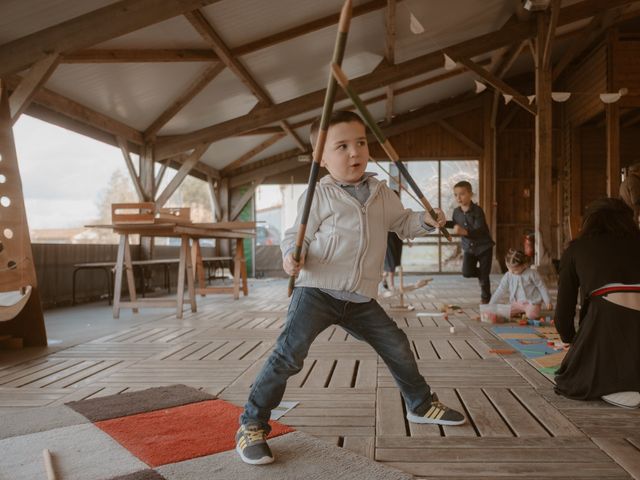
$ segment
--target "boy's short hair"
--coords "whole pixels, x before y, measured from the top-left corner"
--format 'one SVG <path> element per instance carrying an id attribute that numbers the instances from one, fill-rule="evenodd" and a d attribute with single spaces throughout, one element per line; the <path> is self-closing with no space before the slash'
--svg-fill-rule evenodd
<path id="1" fill-rule="evenodd" d="M 514 249 L 509 249 L 505 257 L 505 262 L 507 266 L 530 265 L 530 259 L 523 251 Z"/>
<path id="2" fill-rule="evenodd" d="M 473 191 L 471 183 L 465 180 L 464 180 L 456 183 L 453 188 L 463 188 L 467 189 L 470 193 L 473 193 Z"/>
<path id="3" fill-rule="evenodd" d="M 345 110 L 336 110 L 332 112 L 329 120 L 328 127 L 337 124 L 355 122 L 362 124 L 366 130 L 366 125 L 360 116 L 356 112 Z M 315 144 L 317 140 L 317 136 L 320 126 L 321 117 L 317 117 L 310 126 L 310 141 L 312 149 L 315 149 Z"/>

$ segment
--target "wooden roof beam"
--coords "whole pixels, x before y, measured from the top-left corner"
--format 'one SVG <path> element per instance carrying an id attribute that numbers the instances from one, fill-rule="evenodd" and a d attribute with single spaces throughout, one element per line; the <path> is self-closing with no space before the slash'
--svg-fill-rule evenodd
<path id="1" fill-rule="evenodd" d="M 218 62 L 206 68 L 186 89 L 186 90 L 179 95 L 166 110 L 161 113 L 147 128 L 143 133 L 145 140 L 149 141 L 154 139 L 157 132 L 167 123 L 214 79 L 218 75 L 224 70 L 225 66 L 222 62 Z"/>
<path id="2" fill-rule="evenodd" d="M 117 141 L 121 151 L 131 179 L 134 185 L 137 194 L 140 201 L 147 201 L 147 199 L 138 174 L 135 170 L 130 154 L 129 148 L 126 141 L 121 137 L 117 137 Z"/>
<path id="3" fill-rule="evenodd" d="M 144 144 L 142 133 L 126 124 L 94 110 L 64 96 L 45 88 L 40 88 L 32 98 L 32 102 L 77 121 L 81 122 L 87 125 L 109 133 L 115 136 L 120 136 L 133 143 L 139 145 Z M 15 90 L 23 79 L 17 75 L 11 75 L 5 78 L 9 89 Z"/>
<path id="4" fill-rule="evenodd" d="M 626 13 L 629 6 L 624 5 L 617 8 L 613 8 L 609 10 L 603 10 L 595 14 L 587 26 L 581 30 L 579 36 L 575 38 L 565 51 L 560 59 L 553 68 L 552 76 L 553 82 L 557 79 L 571 62 L 575 60 L 587 47 L 607 29 L 619 21 L 634 17 L 640 15 L 640 11 L 633 12 L 629 17 Z"/>
<path id="5" fill-rule="evenodd" d="M 62 58 L 61 63 L 116 63 L 131 62 L 135 63 L 150 62 L 182 62 L 215 61 L 220 59 L 211 50 L 203 49 L 89 49 L 65 54 Z M 245 55 L 307 34 L 338 23 L 339 12 L 306 23 L 233 48 L 230 52 L 236 57 Z M 387 0 L 373 0 L 353 8 L 352 17 L 363 15 L 385 7 Z M 403 0 L 394 0 L 398 2 Z"/>
<path id="6" fill-rule="evenodd" d="M 482 96 L 465 94 L 456 98 L 428 105 L 417 110 L 404 114 L 395 117 L 391 125 L 382 127 L 385 136 L 390 137 L 434 122 L 443 119 L 473 110 L 482 106 Z M 229 172 L 230 186 L 234 187 L 251 181 L 256 178 L 266 177 L 284 172 L 288 170 L 298 168 L 301 164 L 298 160 L 299 152 L 294 149 L 274 155 L 251 164 Z"/>
<path id="7" fill-rule="evenodd" d="M 0 77 L 23 70 L 52 53 L 65 54 L 115 38 L 176 16 L 193 9 L 214 3 L 220 0 L 165 0 L 161 2 L 154 0 L 121 0 L 117 2 L 9 42 L 0 46 Z"/>
<path id="8" fill-rule="evenodd" d="M 284 132 L 273 135 L 235 160 L 226 166 L 221 170 L 222 175 L 227 175 L 231 171 L 239 167 L 247 162 L 251 159 L 277 142 L 285 136 L 287 135 Z"/>
<path id="9" fill-rule="evenodd" d="M 202 142 L 212 142 L 267 125 L 321 107 L 324 97 L 324 88 L 317 91 L 280 103 L 268 108 L 263 108 L 242 116 L 185 134 L 173 136 L 170 140 L 158 139 L 155 158 L 162 158 L 189 149 Z M 383 65 L 376 71 L 350 81 L 353 87 L 360 94 L 442 68 L 442 53 L 433 52 L 392 66 Z M 457 56 L 472 57 L 495 50 L 507 44 L 533 37 L 536 32 L 536 20 L 531 20 L 509 24 L 497 31 L 488 33 L 459 43 L 447 48 Z M 635 0 L 608 0 L 605 5 L 599 0 L 585 0 L 577 4 L 570 5 L 561 9 L 558 21 L 558 27 L 590 17 L 604 9 L 632 3 Z M 342 91 L 337 91 L 337 99 L 346 98 Z"/>
<path id="10" fill-rule="evenodd" d="M 218 59 L 214 52 L 209 49 L 86 49 L 64 55 L 61 58 L 61 63 L 72 64 L 132 63 L 141 63 L 150 62 L 154 63 L 173 62 L 216 62 Z"/>
<path id="11" fill-rule="evenodd" d="M 59 55 L 55 54 L 51 54 L 34 64 L 29 71 L 23 78 L 9 99 L 9 105 L 12 122 L 15 123 L 23 111 L 28 107 L 37 91 L 44 85 L 58 65 Z"/>
<path id="12" fill-rule="evenodd" d="M 459 57 L 445 49 L 445 53 L 455 61 L 465 66 L 467 69 L 502 93 L 513 97 L 513 100 L 530 113 L 536 115 L 537 109 L 529 104 L 528 99 L 523 95 L 518 92 L 501 79 L 495 76 L 468 58 Z"/>
<path id="13" fill-rule="evenodd" d="M 560 0 L 551 0 L 550 9 L 550 18 L 548 28 L 546 34 L 542 56 L 543 68 L 548 68 L 550 64 L 552 49 L 553 40 L 555 36 L 555 32 L 559 14 L 560 12 Z"/>
<path id="14" fill-rule="evenodd" d="M 162 207 L 169 199 L 182 183 L 193 167 L 197 164 L 199 160 L 209 147 L 209 143 L 198 147 L 185 159 L 178 171 L 165 188 L 155 199 L 157 207 Z"/>
<path id="15" fill-rule="evenodd" d="M 245 67 L 233 54 L 200 10 L 195 10 L 184 15 L 201 36 L 209 45 L 224 65 L 225 65 L 241 80 L 259 101 L 264 106 L 272 106 L 273 102 L 268 93 L 262 88 Z M 281 119 L 280 124 L 283 129 L 299 146 L 302 151 L 306 150 L 306 146 L 301 140 L 284 119 Z"/>

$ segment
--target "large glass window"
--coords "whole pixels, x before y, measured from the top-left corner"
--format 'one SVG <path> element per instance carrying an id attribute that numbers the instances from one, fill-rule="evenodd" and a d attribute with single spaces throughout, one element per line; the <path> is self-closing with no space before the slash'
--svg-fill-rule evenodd
<path id="1" fill-rule="evenodd" d="M 432 160 L 424 161 L 416 160 L 403 163 L 431 206 L 442 208 L 449 220 L 457 204 L 453 195 L 453 185 L 462 180 L 468 180 L 472 185 L 474 192 L 478 193 L 479 165 L 478 160 Z M 462 262 L 462 253 L 458 236 L 453 238 L 453 242 L 449 242 L 440 235 L 435 234 L 405 242 L 402 259 L 403 268 L 405 272 L 455 272 L 461 270 Z M 402 185 L 401 198 L 405 207 L 415 210 L 425 210 L 410 186 L 403 180 Z M 379 162 L 379 166 L 375 164 L 368 170 L 378 172 L 380 178 L 397 177 L 397 169 L 388 162 Z M 392 178 L 390 182 L 392 186 L 395 182 Z"/>
<path id="2" fill-rule="evenodd" d="M 13 128 L 31 239 L 35 243 L 102 243 L 116 240 L 113 236 L 108 236 L 109 230 L 87 229 L 84 225 L 111 222 L 110 203 L 137 201 L 137 196 L 127 170 L 120 150 L 110 145 L 22 114 Z M 136 155 L 133 163 L 137 163 Z"/>

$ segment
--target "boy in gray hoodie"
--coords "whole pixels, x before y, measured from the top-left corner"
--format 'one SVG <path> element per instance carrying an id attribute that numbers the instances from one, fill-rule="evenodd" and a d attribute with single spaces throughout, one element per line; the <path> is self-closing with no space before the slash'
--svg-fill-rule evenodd
<path id="1" fill-rule="evenodd" d="M 236 449 L 243 461 L 252 464 L 269 464 L 275 459 L 265 440 L 271 428 L 268 424 L 271 412 L 282 400 L 288 378 L 300 371 L 312 342 L 327 327 L 336 324 L 355 337 L 370 344 L 385 362 L 400 389 L 407 408 L 407 418 L 410 422 L 457 426 L 465 422 L 464 415 L 442 404 L 421 375 L 406 335 L 375 300 L 386 249 L 387 232 L 392 231 L 403 239 L 423 236 L 446 223 L 443 212 L 436 208 L 438 217 L 435 221 L 427 214 L 405 209 L 396 194 L 383 182 L 378 181 L 365 171 L 369 157 L 365 125 L 357 114 L 347 111 L 334 111 L 330 120 L 322 163 L 330 173 L 317 184 L 307 224 L 301 261 L 297 263 L 292 257 L 305 194 L 301 197 L 296 224 L 286 232 L 281 246 L 283 253 L 283 267 L 287 274 L 298 277 L 289 307 L 286 323 L 273 351 L 253 384 L 236 436 Z M 311 142 L 314 146 L 319 126 L 318 119 L 311 127 Z"/>

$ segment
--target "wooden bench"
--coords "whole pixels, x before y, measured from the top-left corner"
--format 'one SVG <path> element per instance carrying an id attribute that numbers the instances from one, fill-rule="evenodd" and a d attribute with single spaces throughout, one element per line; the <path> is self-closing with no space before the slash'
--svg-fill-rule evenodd
<path id="1" fill-rule="evenodd" d="M 76 289 L 76 281 L 77 273 L 81 270 L 99 270 L 104 271 L 107 285 L 108 297 L 108 302 L 111 306 L 113 295 L 113 276 L 115 272 L 116 261 L 112 262 L 99 262 L 79 263 L 74 265 L 72 284 L 72 305 L 75 305 Z M 163 266 L 164 272 L 164 286 L 169 294 L 171 289 L 169 267 L 179 263 L 179 259 L 154 259 L 150 260 L 137 260 L 132 262 L 132 267 L 139 267 L 141 272 L 140 279 L 140 288 L 143 298 L 145 293 L 145 278 L 144 271 L 147 266 L 159 265 Z"/>
<path id="2" fill-rule="evenodd" d="M 81 270 L 100 270 L 105 273 L 108 295 L 108 304 L 111 305 L 113 296 L 113 276 L 115 272 L 115 261 L 111 262 L 97 262 L 79 263 L 74 265 L 72 281 L 72 305 L 75 305 L 76 291 L 76 281 L 77 273 Z M 160 265 L 164 267 L 164 286 L 167 290 L 167 294 L 171 292 L 170 276 L 169 267 L 172 265 L 178 265 L 180 259 L 152 259 L 150 260 L 138 260 L 132 261 L 133 267 L 140 267 L 141 272 L 140 281 L 140 288 L 143 299 L 145 294 L 144 271 L 146 266 Z M 230 263 L 234 257 L 223 256 L 218 257 L 204 257 L 201 259 L 203 266 L 211 269 L 224 268 L 224 263 L 228 263 L 230 271 L 232 269 Z M 213 277 L 208 275 L 209 278 L 215 278 L 215 269 Z"/>

